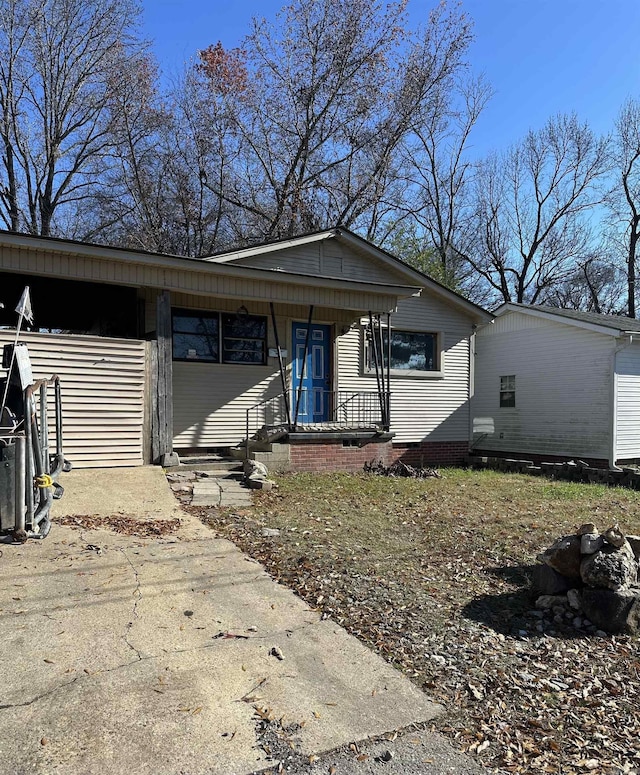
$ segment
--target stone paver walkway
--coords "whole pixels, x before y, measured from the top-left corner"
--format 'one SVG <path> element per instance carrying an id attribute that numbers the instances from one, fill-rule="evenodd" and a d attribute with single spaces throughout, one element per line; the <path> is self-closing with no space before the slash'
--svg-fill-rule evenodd
<path id="1" fill-rule="evenodd" d="M 234 508 L 241 508 L 250 506 L 252 502 L 251 497 L 251 491 L 235 478 L 224 476 L 217 477 L 210 474 L 206 477 L 199 478 L 194 482 L 191 506 L 216 506 Z"/>

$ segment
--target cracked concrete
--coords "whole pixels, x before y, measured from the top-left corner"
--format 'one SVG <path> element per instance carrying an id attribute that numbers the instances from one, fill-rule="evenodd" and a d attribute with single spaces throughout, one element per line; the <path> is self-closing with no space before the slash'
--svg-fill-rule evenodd
<path id="1" fill-rule="evenodd" d="M 410 682 L 331 621 L 321 621 L 319 615 L 228 542 L 219 539 L 189 515 L 180 514 L 184 522 L 179 534 L 159 539 L 139 539 L 97 530 L 82 532 L 55 524 L 46 541 L 4 547 L 0 565 L 0 666 L 4 678 L 0 692 L 0 772 L 16 775 L 129 775 L 217 775 L 245 775 L 272 764 L 256 737 L 256 707 L 265 708 L 287 723 L 300 724 L 298 749 L 306 756 L 432 718 L 440 710 Z M 152 486 L 166 489 L 166 505 L 153 509 L 152 517 L 175 516 L 174 500 L 161 473 L 150 473 L 142 493 Z M 96 513 L 100 500 L 90 501 L 89 488 L 83 502 L 69 500 L 76 513 Z M 101 472 L 101 488 L 115 488 L 118 473 Z M 116 503 L 111 492 L 105 496 L 111 514 Z M 281 662 L 269 653 L 276 646 L 285 657 Z M 74 478 L 71 474 L 64 483 L 69 492 Z M 128 514 L 136 506 L 127 494 Z M 66 503 L 56 502 L 58 515 Z"/>

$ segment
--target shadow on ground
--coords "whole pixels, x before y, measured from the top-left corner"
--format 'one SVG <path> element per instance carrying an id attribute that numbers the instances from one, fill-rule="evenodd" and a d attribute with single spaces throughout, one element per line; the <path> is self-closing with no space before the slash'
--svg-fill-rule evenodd
<path id="1" fill-rule="evenodd" d="M 536 595 L 532 589 L 531 582 L 534 565 L 508 565 L 486 569 L 487 573 L 515 587 L 509 591 L 492 594 L 483 594 L 468 602 L 462 609 L 462 616 L 489 628 L 500 634 L 524 638 L 538 637 L 543 633 L 537 629 L 542 620 L 535 610 Z M 546 623 L 543 630 L 563 639 L 580 639 L 589 636 L 583 631 L 577 631 L 564 622 L 556 625 Z"/>

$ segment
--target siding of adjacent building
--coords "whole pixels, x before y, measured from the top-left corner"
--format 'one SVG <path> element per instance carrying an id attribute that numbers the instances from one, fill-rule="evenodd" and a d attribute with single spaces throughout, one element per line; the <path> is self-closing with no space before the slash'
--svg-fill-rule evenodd
<path id="1" fill-rule="evenodd" d="M 474 444 L 478 449 L 522 455 L 535 454 L 607 459 L 610 455 L 612 439 L 612 402 L 614 337 L 516 312 L 508 312 L 478 331 L 476 338 L 474 418 L 492 418 L 495 431 L 485 436 L 474 433 Z M 516 388 L 515 408 L 499 407 L 500 377 L 514 375 Z"/>
<path id="2" fill-rule="evenodd" d="M 48 378 L 55 374 L 60 377 L 63 407 L 63 450 L 66 458 L 77 468 L 134 466 L 143 464 L 143 438 L 145 371 L 145 343 L 137 340 L 114 339 L 102 337 L 52 334 L 24 333 L 19 339 L 28 346 L 35 379 Z M 0 330 L 0 346 L 13 342 L 14 332 Z"/>
<path id="3" fill-rule="evenodd" d="M 438 333 L 442 344 L 443 376 L 391 376 L 391 429 L 395 434 L 394 443 L 405 443 L 453 441 L 468 441 L 470 424 L 469 407 L 470 380 L 469 357 L 469 343 L 472 330 L 472 320 L 425 290 L 422 296 L 401 300 L 391 320 L 392 327 L 403 330 Z M 362 329 L 358 328 L 338 338 L 339 390 L 368 391 L 376 390 L 376 376 L 363 374 L 363 358 Z"/>
<path id="4" fill-rule="evenodd" d="M 622 460 L 640 457 L 640 344 L 635 343 L 618 352 L 616 356 L 616 458 Z"/>

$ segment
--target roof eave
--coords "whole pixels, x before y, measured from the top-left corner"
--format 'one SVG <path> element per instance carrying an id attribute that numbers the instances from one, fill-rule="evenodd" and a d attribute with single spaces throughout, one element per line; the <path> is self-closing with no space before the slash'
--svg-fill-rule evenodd
<path id="1" fill-rule="evenodd" d="M 515 304 L 507 302 L 503 304 L 494 311 L 495 317 L 499 317 L 507 312 L 519 312 L 523 314 L 544 319 L 550 319 L 556 322 L 588 330 L 616 338 L 627 333 L 631 333 L 640 334 L 640 332 L 626 332 L 622 329 L 604 325 L 600 325 L 560 315 L 556 315 L 549 311 L 530 308 L 525 305 Z"/>
<path id="2" fill-rule="evenodd" d="M 12 247 L 27 250 L 49 251 L 66 255 L 81 256 L 120 263 L 135 263 L 140 265 L 176 269 L 198 273 L 210 273 L 242 278 L 251 278 L 266 281 L 281 282 L 293 285 L 308 285 L 311 279 L 316 286 L 328 288 L 353 290 L 383 295 L 394 295 L 402 298 L 417 295 L 422 289 L 418 286 L 393 285 L 294 273 L 278 270 L 229 265 L 187 257 L 131 251 L 103 246 L 64 240 L 5 232 L 0 234 L 0 246 Z"/>

